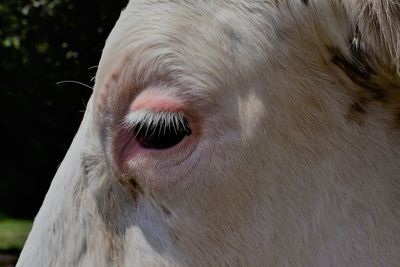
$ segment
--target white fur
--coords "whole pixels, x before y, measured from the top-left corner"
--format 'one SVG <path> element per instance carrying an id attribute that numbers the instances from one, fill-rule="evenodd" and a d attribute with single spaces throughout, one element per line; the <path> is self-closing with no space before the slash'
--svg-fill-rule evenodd
<path id="1" fill-rule="evenodd" d="M 398 1 L 351 0 L 312 0 L 306 5 L 300 1 L 186 1 L 132 0 L 125 9 L 106 43 L 96 78 L 95 90 L 80 128 L 52 183 L 17 266 L 305 266 L 397 266 L 400 261 L 400 133 L 393 118 L 399 105 L 399 16 Z M 201 132 L 193 130 L 196 146 L 189 152 L 183 147 L 151 153 L 130 162 L 128 171 L 122 175 L 114 162 L 112 142 L 130 104 L 141 91 L 157 87 L 188 104 L 201 118 Z M 369 55 L 368 63 L 376 72 L 376 83 L 389 79 L 388 102 L 372 100 L 365 105 L 365 113 L 348 116 L 349 107 L 359 95 L 369 97 L 369 92 L 332 62 L 331 48 L 350 61 L 350 43 Z M 137 193 L 126 180 L 133 177 L 144 191 Z"/>

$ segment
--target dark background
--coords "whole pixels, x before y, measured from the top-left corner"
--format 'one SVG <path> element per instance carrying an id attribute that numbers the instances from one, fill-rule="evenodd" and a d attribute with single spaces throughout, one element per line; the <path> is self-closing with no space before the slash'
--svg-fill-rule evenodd
<path id="1" fill-rule="evenodd" d="M 40 207 L 51 181 L 69 146 L 82 118 L 86 103 L 92 91 L 80 85 L 69 83 L 55 84 L 65 80 L 74 80 L 93 86 L 91 79 L 95 76 L 96 68 L 100 58 L 104 42 L 119 16 L 120 12 L 128 2 L 127 0 L 48 0 L 30 1 L 14 0 L 0 0 L 0 81 L 1 151 L 3 172 L 0 177 L 0 215 L 24 218 L 33 218 Z"/>

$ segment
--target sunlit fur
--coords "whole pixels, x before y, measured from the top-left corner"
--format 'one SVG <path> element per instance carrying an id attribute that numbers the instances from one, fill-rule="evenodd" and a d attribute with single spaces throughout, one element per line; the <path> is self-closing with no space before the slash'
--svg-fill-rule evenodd
<path id="1" fill-rule="evenodd" d="M 80 128 L 54 179 L 17 265 L 21 267 L 66 266 L 390 266 L 398 266 L 400 258 L 400 3 L 393 0 L 276 0 L 266 1 L 244 0 L 182 1 L 132 0 L 123 12 L 106 43 L 97 73 L 95 88 Z M 149 152 L 129 161 L 123 173 L 116 162 L 114 141 L 125 118 L 129 122 L 129 107 L 136 97 L 147 90 L 154 90 L 180 101 L 194 113 L 187 117 L 193 133 L 174 148 Z"/>

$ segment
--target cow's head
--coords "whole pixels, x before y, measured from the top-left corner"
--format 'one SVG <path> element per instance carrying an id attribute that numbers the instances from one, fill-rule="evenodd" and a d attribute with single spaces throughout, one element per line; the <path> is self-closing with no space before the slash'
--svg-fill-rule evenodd
<path id="1" fill-rule="evenodd" d="M 400 111 L 399 53 L 400 45 L 400 6 L 392 1 L 163 1 L 130 1 L 107 40 L 96 78 L 95 88 L 80 129 L 52 184 L 21 257 L 19 266 L 274 266 L 282 265 L 307 266 L 369 264 L 385 265 L 398 260 L 400 149 L 399 145 Z"/>

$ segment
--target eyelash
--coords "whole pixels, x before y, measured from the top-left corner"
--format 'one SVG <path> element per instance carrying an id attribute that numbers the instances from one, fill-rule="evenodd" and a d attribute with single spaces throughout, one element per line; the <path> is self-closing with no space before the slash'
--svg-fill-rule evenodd
<path id="1" fill-rule="evenodd" d="M 188 121 L 184 114 L 180 112 L 161 112 L 153 111 L 144 110 L 138 111 L 128 115 L 125 119 L 124 123 L 134 134 L 136 138 L 140 132 L 145 138 L 150 138 L 154 136 L 154 134 L 160 135 L 172 130 L 176 135 L 181 134 L 190 135 L 192 132 Z"/>

